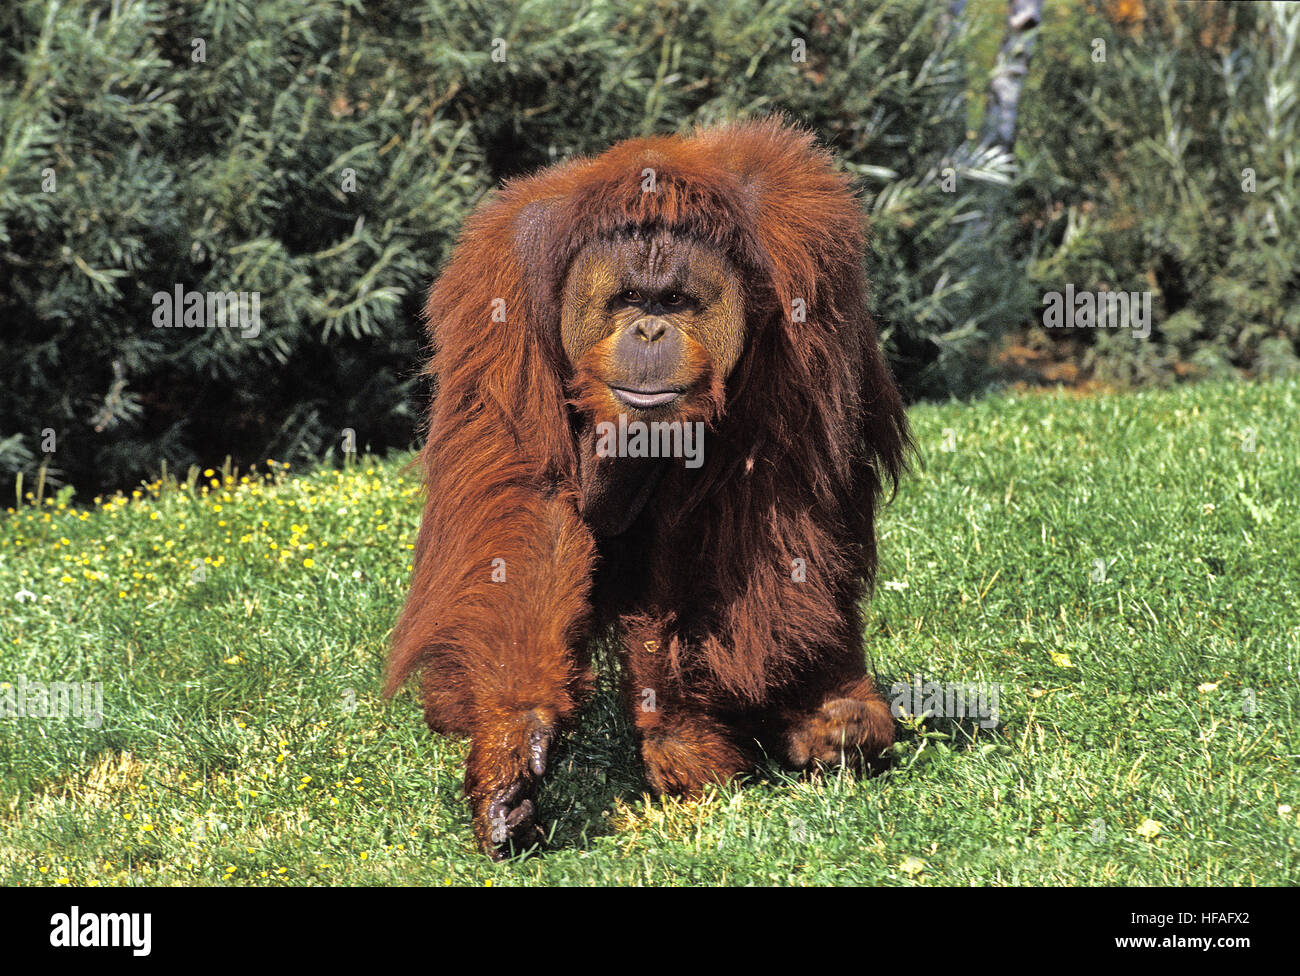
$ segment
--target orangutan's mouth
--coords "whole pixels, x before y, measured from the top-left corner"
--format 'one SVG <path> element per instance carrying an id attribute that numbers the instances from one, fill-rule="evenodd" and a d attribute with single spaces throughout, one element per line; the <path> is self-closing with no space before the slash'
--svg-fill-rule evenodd
<path id="1" fill-rule="evenodd" d="M 683 391 L 670 389 L 662 390 L 635 390 L 617 387 L 611 387 L 616 397 L 625 404 L 640 409 L 650 409 L 667 405 L 679 397 Z"/>

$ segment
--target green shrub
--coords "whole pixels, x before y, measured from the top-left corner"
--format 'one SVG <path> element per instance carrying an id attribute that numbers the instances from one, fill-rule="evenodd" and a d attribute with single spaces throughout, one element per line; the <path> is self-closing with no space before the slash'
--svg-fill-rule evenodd
<path id="1" fill-rule="evenodd" d="M 1295 369 L 1300 337 L 1300 136 L 1300 8 L 1288 4 L 1196 5 L 1153 3 L 1128 5 L 1145 19 L 1121 25 L 1080 5 L 1058 9 L 1045 25 L 1020 143 L 1028 167 L 1022 188 L 1031 278 L 1037 290 L 1050 290 L 1070 281 L 1079 289 L 1152 290 L 1157 310 L 1150 344 L 1096 336 L 1088 361 L 1099 377 L 1124 383 L 1164 383 L 1180 376 L 1221 375 L 1231 369 L 1274 375 Z M 1105 62 L 1092 61 L 1094 38 L 1106 42 Z"/>
<path id="2" fill-rule="evenodd" d="M 45 460 L 48 475 L 87 488 L 122 485 L 190 464 L 310 456 L 339 447 L 343 429 L 355 430 L 358 449 L 409 445 L 421 410 L 419 302 L 470 207 L 498 181 L 573 152 L 592 153 L 633 134 L 687 130 L 695 124 L 780 111 L 811 126 L 859 180 L 875 224 L 877 308 L 899 376 L 913 395 L 969 392 L 984 381 L 978 350 L 1001 325 L 1026 315 L 1018 265 L 1007 247 L 1009 222 L 986 214 L 988 181 L 1005 181 L 1005 161 L 964 152 L 965 34 L 944 28 L 935 5 L 915 0 L 839 4 L 572 0 L 556 4 L 313 0 L 50 4 L 24 0 L 0 12 L 0 311 L 7 351 L 0 401 L 0 471 L 27 471 Z M 155 329 L 152 297 L 179 284 L 192 291 L 260 292 L 262 330 L 248 339 L 229 329 Z M 961 174 L 955 193 L 936 185 L 948 164 Z M 52 458 L 40 448 L 47 430 L 57 439 Z M 344 170 L 354 171 L 355 193 L 343 189 Z"/>
<path id="3" fill-rule="evenodd" d="M 0 43 L 12 60 L 0 60 L 0 186 L 0 311 L 7 354 L 0 400 L 0 466 L 29 470 L 42 431 L 54 431 L 58 450 L 50 462 L 82 488 L 121 484 L 156 473 L 163 459 L 178 467 L 232 454 L 244 461 L 309 454 L 338 444 L 342 428 L 354 429 L 358 445 L 408 443 L 418 415 L 413 387 L 420 350 L 417 316 L 421 294 L 468 206 L 486 187 L 476 147 L 463 128 L 433 111 L 417 51 L 420 26 L 391 17 L 358 25 L 352 4 L 331 2 L 155 4 L 129 2 L 53 6 L 33 1 L 8 8 L 0 25 Z M 263 329 L 253 338 L 228 329 L 156 329 L 152 296 L 179 284 L 192 291 L 260 292 Z M 345 169 L 355 170 L 355 193 L 342 190 Z M 204 40 L 203 61 L 190 39 Z"/>

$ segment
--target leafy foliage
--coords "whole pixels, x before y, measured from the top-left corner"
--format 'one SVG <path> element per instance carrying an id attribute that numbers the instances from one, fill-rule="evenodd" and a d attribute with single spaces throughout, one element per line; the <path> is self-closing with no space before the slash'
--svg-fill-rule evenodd
<path id="1" fill-rule="evenodd" d="M 1156 301 L 1155 330 L 1148 344 L 1115 334 L 1097 336 L 1086 360 L 1100 377 L 1123 383 L 1163 383 L 1183 375 L 1229 375 L 1237 369 L 1276 376 L 1300 369 L 1300 156 L 1300 8 L 1290 4 L 1185 5 L 1112 3 L 1084 17 L 1077 7 L 1047 23 L 1035 96 L 1029 103 L 1021 145 L 1029 163 L 1024 185 L 1026 222 L 1034 227 L 1029 275 L 1045 291 L 1071 281 L 1079 289 L 1152 290 Z M 1092 60 L 1098 42 L 1105 43 L 1105 61 Z"/>
<path id="2" fill-rule="evenodd" d="M 0 393 L 1 465 L 29 469 L 40 431 L 53 430 L 63 474 L 83 487 L 124 483 L 158 470 L 163 461 L 182 466 L 230 453 L 239 458 L 312 454 L 338 443 L 342 428 L 356 430 L 357 446 L 406 444 L 415 425 L 414 379 L 420 352 L 417 317 L 421 293 L 470 203 L 487 187 L 476 148 L 463 126 L 438 116 L 423 82 L 418 22 L 377 21 L 358 30 L 356 4 L 334 2 L 159 4 L 127 1 L 110 6 L 25 3 L 9 9 L 0 40 L 12 60 L 0 75 L 0 250 L 0 316 L 6 328 L 6 380 Z M 192 291 L 260 292 L 262 329 L 250 338 L 233 329 L 155 329 L 152 296 L 179 284 Z M 356 191 L 343 192 L 346 170 L 353 171 Z"/>
<path id="3" fill-rule="evenodd" d="M 888 355 L 911 398 L 976 394 L 995 379 L 988 352 L 1007 329 L 1036 326 L 1039 295 L 1062 285 L 1156 291 L 1156 329 L 1151 342 L 1087 335 L 1086 366 L 1114 382 L 1164 382 L 1180 375 L 1284 374 L 1298 367 L 1297 49 L 1300 13 L 1288 5 L 1050 4 L 1025 94 L 1016 159 L 974 147 L 984 75 L 1002 29 L 1002 4 L 982 0 L 957 19 L 925 0 L 685 0 L 560 0 L 554 2 L 291 0 L 94 0 L 73 4 L 20 0 L 0 10 L 0 315 L 7 351 L 0 369 L 0 469 L 98 490 L 200 463 L 317 457 L 353 429 L 359 450 L 408 445 L 422 409 L 420 302 L 469 210 L 500 181 L 571 154 L 592 154 L 625 137 L 778 111 L 811 127 L 857 180 L 874 230 L 870 274 Z M 195 291 L 259 293 L 262 330 L 155 328 L 153 296 L 180 286 Z M 1093 38 L 1107 41 L 1108 61 L 1091 60 Z M 1255 171 L 1256 189 L 1242 190 L 1244 169 Z"/>

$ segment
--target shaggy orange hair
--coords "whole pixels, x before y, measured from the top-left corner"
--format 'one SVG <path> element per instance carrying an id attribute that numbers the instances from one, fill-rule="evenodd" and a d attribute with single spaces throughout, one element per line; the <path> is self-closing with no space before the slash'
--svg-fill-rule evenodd
<path id="1" fill-rule="evenodd" d="M 658 791 L 688 793 L 753 767 L 760 746 L 795 766 L 842 755 L 851 746 L 872 759 L 893 741 L 893 718 L 865 670 L 859 607 L 875 571 L 874 510 L 884 481 L 897 482 L 909 442 L 905 414 L 868 312 L 863 270 L 864 219 L 845 179 L 807 133 L 770 119 L 676 136 L 630 139 L 596 158 L 570 161 L 509 184 L 474 214 L 427 303 L 436 393 L 422 456 L 427 492 L 409 596 L 393 636 L 386 693 L 419 671 L 426 720 L 434 731 L 472 735 L 466 782 L 480 839 L 490 851 L 492 803 L 531 792 L 552 735 L 572 719 L 590 683 L 587 646 L 594 633 L 614 624 L 622 637 L 627 700 L 641 739 L 650 784 Z M 583 488 L 576 432 L 582 427 L 582 384 L 559 344 L 561 294 L 568 268 L 583 245 L 597 238 L 649 228 L 704 241 L 728 255 L 743 279 L 747 341 L 711 427 L 704 467 L 670 466 L 629 532 L 598 540 L 582 516 Z M 654 171 L 655 192 L 642 192 L 645 170 Z M 654 709 L 643 709 L 645 688 L 654 690 Z"/>

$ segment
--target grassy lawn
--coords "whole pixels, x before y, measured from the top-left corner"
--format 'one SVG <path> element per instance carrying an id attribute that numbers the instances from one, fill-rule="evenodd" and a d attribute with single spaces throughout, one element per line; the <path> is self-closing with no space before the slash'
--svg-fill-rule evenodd
<path id="1" fill-rule="evenodd" d="M 1294 884 L 1300 881 L 1300 385 L 1204 385 L 1125 396 L 999 395 L 972 405 L 919 406 L 911 412 L 923 458 L 883 516 L 881 581 L 868 614 L 867 652 L 885 684 L 910 678 L 999 683 L 1000 727 L 931 719 L 905 732 L 895 767 L 875 779 L 788 777 L 775 770 L 694 804 L 649 800 L 624 723 L 602 692 L 563 751 L 541 802 L 556 848 L 544 857 L 494 865 L 475 851 L 458 789 L 466 742 L 429 735 L 409 692 L 387 705 L 377 695 L 387 633 L 399 608 L 419 514 L 418 484 L 394 461 L 296 475 L 276 466 L 239 478 L 205 471 L 193 486 L 156 486 L 79 511 L 52 499 L 0 515 L 0 707 L 18 682 L 102 682 L 103 717 L 0 717 L 0 884 L 142 885 L 469 884 Z"/>

